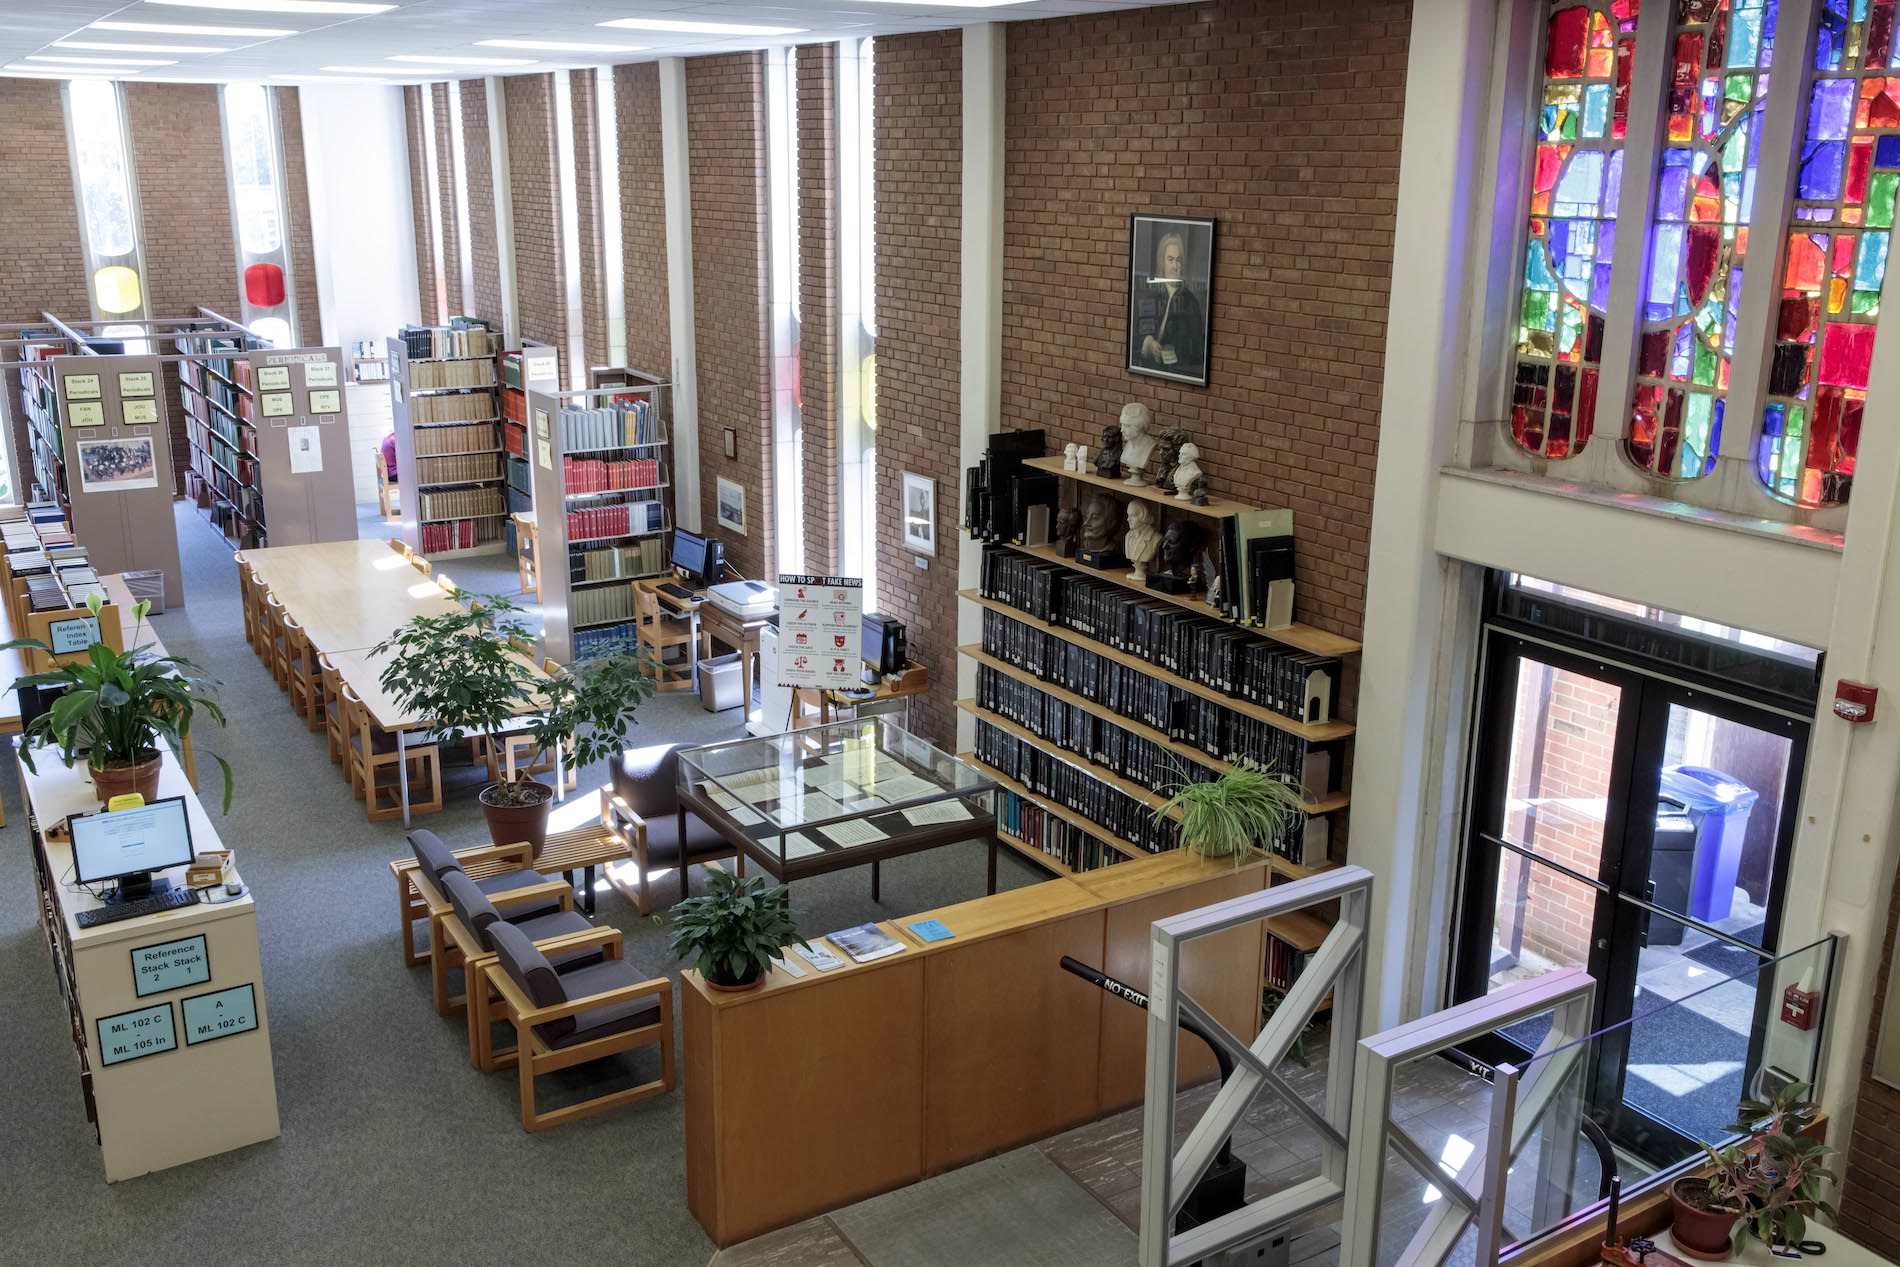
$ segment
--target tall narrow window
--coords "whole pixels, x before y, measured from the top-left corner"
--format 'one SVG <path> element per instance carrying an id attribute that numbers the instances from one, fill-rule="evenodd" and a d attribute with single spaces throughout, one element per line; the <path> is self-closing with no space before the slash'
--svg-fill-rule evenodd
<path id="1" fill-rule="evenodd" d="M 798 48 L 792 47 L 774 52 L 768 62 L 768 102 L 770 318 L 772 346 L 775 539 L 779 572 L 806 572 L 803 515 L 801 357 L 799 288 L 800 284 L 798 84 Z"/>
<path id="2" fill-rule="evenodd" d="M 857 303 L 846 305 L 848 334 L 842 351 L 856 362 L 855 389 L 860 424 L 858 487 L 845 492 L 862 499 L 862 511 L 857 526 L 866 608 L 878 609 L 878 425 L 876 379 L 876 285 L 874 40 L 866 37 L 859 46 L 856 119 L 858 176 L 856 194 L 857 243 L 858 247 Z"/>
<path id="3" fill-rule="evenodd" d="M 1512 432 L 1519 446 L 1538 456 L 1562 460 L 1582 451 L 1591 436 L 1615 242 L 1617 210 L 1639 0 L 1581 5 L 1559 0 L 1549 15 L 1544 56 L 1544 80 L 1538 117 L 1512 410 Z"/>
<path id="4" fill-rule="evenodd" d="M 449 116 L 447 129 L 450 145 L 450 171 L 457 236 L 459 277 L 466 312 L 492 319 L 491 314 L 477 312 L 474 296 L 474 269 L 461 80 L 450 79 L 447 84 Z"/>
<path id="5" fill-rule="evenodd" d="M 600 67 L 595 71 L 597 128 L 594 133 L 602 251 L 602 277 L 609 364 L 616 367 L 628 366 L 627 314 L 623 249 L 623 211 L 620 178 L 620 136 L 618 124 L 615 75 L 613 67 Z"/>
<path id="6" fill-rule="evenodd" d="M 139 323 L 149 316 L 140 248 L 140 230 L 119 85 L 106 79 L 73 79 L 66 85 L 68 120 L 94 319 L 125 322 L 105 332 L 116 337 L 143 333 Z M 144 340 L 139 340 L 137 350 L 144 350 Z"/>
<path id="7" fill-rule="evenodd" d="M 1757 438 L 1757 474 L 1770 495 L 1797 506 L 1816 507 L 1844 504 L 1850 492 L 1900 178 L 1900 85 L 1888 69 L 1895 55 L 1893 0 L 1824 0 L 1817 27 L 1814 72 L 1796 179 L 1793 224 L 1786 240 L 1773 355 L 1761 434 Z"/>
<path id="8" fill-rule="evenodd" d="M 1647 472 L 1670 479 L 1697 479 L 1714 470 L 1724 418 L 1760 151 L 1761 127 L 1774 48 L 1777 8 L 1773 0 L 1677 0 L 1665 148 L 1659 161 L 1646 290 L 1639 300 L 1642 320 L 1635 395 L 1626 444 L 1627 457 Z"/>
<path id="9" fill-rule="evenodd" d="M 224 123 L 242 299 L 242 322 L 278 347 L 295 344 L 293 298 L 291 293 L 284 193 L 275 108 L 271 93 L 259 83 L 231 83 L 223 88 Z"/>
<path id="10" fill-rule="evenodd" d="M 569 388 L 579 390 L 588 387 L 589 377 L 584 334 L 586 316 L 583 295 L 579 211 L 576 187 L 579 176 L 572 93 L 573 89 L 571 73 L 565 69 L 554 72 L 559 238 L 563 278 Z"/>

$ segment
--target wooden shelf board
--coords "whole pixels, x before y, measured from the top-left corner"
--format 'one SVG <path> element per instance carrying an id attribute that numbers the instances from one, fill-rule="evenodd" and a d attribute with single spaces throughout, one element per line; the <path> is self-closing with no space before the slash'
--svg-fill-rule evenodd
<path id="1" fill-rule="evenodd" d="M 1098 569 L 1081 564 L 1077 560 L 1063 557 L 1055 547 L 1008 544 L 1009 548 L 1124 587 L 1147 598 L 1165 602 L 1206 617 L 1232 624 L 1263 637 L 1310 653 L 1338 657 L 1356 654 L 1361 650 L 1361 643 L 1308 626 L 1297 623 L 1286 628 L 1274 630 L 1259 626 L 1239 624 L 1230 620 L 1202 598 L 1193 594 L 1170 594 L 1136 583 L 1129 569 Z"/>
<path id="2" fill-rule="evenodd" d="M 1211 518 L 1222 518 L 1238 513 L 1258 510 L 1263 508 L 1224 499 L 1210 499 L 1206 506 L 1198 506 L 1188 500 L 1177 498 L 1150 485 L 1132 486 L 1119 479 L 1108 479 L 1093 471 L 1093 453 L 1088 471 L 1065 470 L 1062 456 L 1052 456 L 1024 459 L 1025 466 L 1109 491 L 1118 495 L 1140 498 L 1183 512 Z"/>
<path id="3" fill-rule="evenodd" d="M 1191 745 L 1170 738 L 1163 732 L 1054 684 L 1039 679 L 1033 673 L 986 654 L 978 644 L 958 648 L 960 653 L 1026 684 L 1067 704 L 1077 707 L 1180 755 L 1222 773 L 1232 770 L 1234 766 Z M 1302 807 L 1307 814 L 1323 814 L 1343 807 L 1349 802 L 1349 794 L 1340 791 L 1320 798 L 1302 797 Z"/>
<path id="4" fill-rule="evenodd" d="M 1025 785 L 984 762 L 970 753 L 964 753 L 959 758 L 985 771 L 1004 788 L 1036 803 L 1053 815 L 1102 840 L 1118 852 L 1131 859 L 1149 856 L 1146 852 L 1118 839 L 1084 816 L 1032 791 Z"/>
<path id="5" fill-rule="evenodd" d="M 1057 858 L 1038 849 L 1013 834 L 998 828 L 996 832 L 997 838 L 1006 846 L 1025 857 L 1034 864 L 1062 877 L 1071 877 L 1079 873 Z"/>
<path id="6" fill-rule="evenodd" d="M 1297 911 L 1286 915 L 1270 917 L 1264 921 L 1268 934 L 1298 950 L 1309 953 L 1317 949 L 1331 930 L 1331 924 L 1310 911 Z"/>
<path id="7" fill-rule="evenodd" d="M 1315 725 L 1303 723 L 1263 706 L 1167 671 L 1149 660 L 1123 652 L 1093 638 L 1042 620 L 999 600 L 985 598 L 977 590 L 960 590 L 959 596 L 1040 631 L 1089 650 L 1169 684 L 1206 698 L 1243 715 L 1300 736 L 1311 742 L 1327 742 L 1346 738 L 1354 733 L 1354 724 L 1337 720 Z"/>

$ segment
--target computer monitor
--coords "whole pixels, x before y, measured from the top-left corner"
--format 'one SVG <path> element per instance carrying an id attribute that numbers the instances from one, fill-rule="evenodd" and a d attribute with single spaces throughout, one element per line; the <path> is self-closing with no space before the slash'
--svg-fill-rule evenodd
<path id="1" fill-rule="evenodd" d="M 671 557 L 673 566 L 691 579 L 698 580 L 703 577 L 706 561 L 706 542 L 704 538 L 682 529 L 676 529 L 673 534 Z"/>
<path id="2" fill-rule="evenodd" d="M 184 797 L 159 799 L 141 807 L 72 817 L 69 821 L 77 880 L 82 883 L 119 882 L 114 900 L 130 900 L 169 886 L 162 878 L 155 883 L 151 873 L 190 863 L 194 855 Z"/>

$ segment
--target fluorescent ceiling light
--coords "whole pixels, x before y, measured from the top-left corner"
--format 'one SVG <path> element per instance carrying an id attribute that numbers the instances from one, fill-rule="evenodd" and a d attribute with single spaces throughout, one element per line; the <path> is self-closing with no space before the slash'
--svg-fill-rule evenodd
<path id="1" fill-rule="evenodd" d="M 648 46 L 636 45 L 554 41 L 525 39 L 488 39 L 477 42 L 478 46 L 543 51 L 613 54 L 644 51 Z"/>
<path id="2" fill-rule="evenodd" d="M 737 24 L 654 18 L 624 18 L 598 23 L 600 27 L 662 32 L 742 36 L 774 36 L 804 33 L 807 28 L 745 24 Z"/>
<path id="3" fill-rule="evenodd" d="M 421 72 L 388 66 L 326 66 L 319 68 L 324 72 L 340 74 L 365 75 L 382 77 L 417 78 Z"/>
<path id="4" fill-rule="evenodd" d="M 875 3 L 926 6 L 934 8 L 961 8 L 982 9 L 1008 6 L 1022 3 L 1026 0 L 866 0 L 866 2 Z"/>
<path id="5" fill-rule="evenodd" d="M 168 66 L 177 64 L 176 59 L 153 59 L 106 57 L 51 55 L 27 55 L 26 60 L 30 62 L 44 62 L 67 63 L 82 65 L 115 66 Z"/>
<path id="6" fill-rule="evenodd" d="M 188 54 L 208 54 L 229 51 L 228 46 L 125 43 L 121 42 L 74 40 L 55 41 L 53 47 L 88 50 Z"/>
<path id="7" fill-rule="evenodd" d="M 150 3 L 190 8 L 302 15 L 372 15 L 392 10 L 398 6 L 388 3 L 361 3 L 356 0 L 146 0 Z"/>
<path id="8" fill-rule="evenodd" d="M 160 23 L 112 20 L 101 20 L 91 24 L 89 29 L 122 32 L 200 36 L 220 36 L 263 40 L 298 35 L 299 31 L 292 29 L 174 23 Z"/>
<path id="9" fill-rule="evenodd" d="M 105 72 L 78 69 L 62 70 L 53 67 L 28 65 L 15 63 L 4 66 L 7 77 L 21 78 L 50 79 L 96 78 Z"/>
<path id="10" fill-rule="evenodd" d="M 439 55 L 392 55 L 388 60 L 398 62 L 437 65 L 490 67 L 512 67 L 529 66 L 537 63 L 532 59 L 471 57 Z"/>

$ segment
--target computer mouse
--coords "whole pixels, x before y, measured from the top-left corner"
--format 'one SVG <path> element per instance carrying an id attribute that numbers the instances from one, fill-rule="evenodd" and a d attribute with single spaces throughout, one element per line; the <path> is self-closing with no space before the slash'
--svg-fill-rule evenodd
<path id="1" fill-rule="evenodd" d="M 242 895 L 244 891 L 244 885 L 240 882 L 235 881 L 226 883 L 224 887 L 226 894 L 234 898 Z"/>

